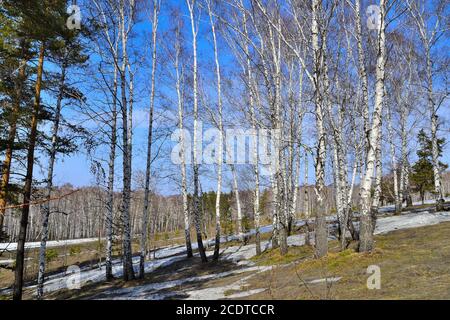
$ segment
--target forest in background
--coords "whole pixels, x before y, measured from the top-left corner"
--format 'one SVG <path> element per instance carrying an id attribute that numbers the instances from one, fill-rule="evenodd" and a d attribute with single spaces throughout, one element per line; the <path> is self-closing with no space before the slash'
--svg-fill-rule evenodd
<path id="1" fill-rule="evenodd" d="M 50 203 L 51 211 L 58 213 L 50 216 L 48 240 L 55 240 L 106 237 L 106 228 L 104 216 L 105 201 L 107 194 L 103 188 L 86 187 L 77 189 L 70 185 L 54 188 L 53 195 L 58 198 L 74 191 L 77 193 Z M 166 237 L 171 233 L 176 233 L 180 239 L 184 228 L 184 220 L 182 199 L 180 195 L 168 196 L 152 194 L 152 206 L 149 210 L 149 218 L 148 233 L 150 239 L 157 237 Z M 232 193 L 224 193 L 221 203 L 221 216 L 222 234 L 227 235 L 234 235 L 237 231 L 236 227 L 237 223 L 236 201 Z M 214 237 L 216 192 L 210 191 L 202 194 L 201 202 L 202 206 L 202 228 L 204 237 L 209 239 Z M 132 233 L 136 239 L 141 232 L 143 191 L 134 190 L 132 194 L 131 217 Z M 244 232 L 254 228 L 254 206 L 251 190 L 239 190 L 244 222 Z M 27 233 L 27 242 L 39 241 L 41 237 L 42 216 L 41 207 L 33 205 L 30 209 L 29 227 Z M 15 209 L 8 209 L 5 215 L 4 227 L 8 235 L 8 241 L 17 242 L 20 213 Z M 385 182 L 381 198 L 382 206 L 393 205 L 395 200 L 391 174 L 383 177 Z M 271 210 L 271 193 L 269 189 L 263 191 L 260 205 L 263 224 L 270 224 Z M 305 186 L 299 186 L 295 215 L 294 219 L 300 219 L 304 217 L 309 205 L 305 203 Z M 120 206 L 120 193 L 116 193 L 114 203 L 115 213 L 113 234 L 119 238 L 121 233 L 119 212 Z M 450 174 L 446 173 L 442 177 L 444 193 L 447 199 L 450 195 Z M 335 202 L 335 194 L 331 185 L 328 192 L 332 195 L 328 198 L 331 215 L 336 213 Z M 421 203 L 421 198 L 419 192 L 412 192 L 412 203 Z M 358 203 L 358 187 L 355 187 L 353 206 L 356 207 Z M 425 200 L 433 200 L 433 193 L 426 191 Z M 308 186 L 309 192 L 313 192 L 313 186 Z M 155 247 L 150 242 L 148 246 Z"/>

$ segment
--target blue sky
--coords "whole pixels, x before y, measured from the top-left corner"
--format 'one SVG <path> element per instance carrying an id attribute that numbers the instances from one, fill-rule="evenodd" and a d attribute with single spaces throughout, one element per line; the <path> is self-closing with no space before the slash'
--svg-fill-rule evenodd
<path id="1" fill-rule="evenodd" d="M 149 98 L 150 68 L 146 67 L 144 71 L 139 73 L 136 80 L 139 96 L 136 101 L 134 122 L 135 126 L 133 146 L 134 150 L 133 171 L 144 170 L 145 166 L 145 148 L 146 144 Z M 61 185 L 67 182 L 78 187 L 96 184 L 94 177 L 90 172 L 90 162 L 83 150 L 70 156 L 59 157 L 55 169 L 55 185 Z M 200 25 L 198 48 L 199 54 L 199 64 L 213 66 L 213 52 L 210 40 L 208 15 L 203 14 Z M 148 47 L 144 42 L 144 33 L 148 39 L 152 28 L 146 19 L 135 26 L 137 38 L 133 41 L 135 46 L 143 50 Z M 154 167 L 160 169 L 160 174 L 166 170 L 169 174 L 178 169 L 169 163 L 171 156 L 163 154 L 157 161 Z M 171 28 L 171 19 L 169 10 L 165 9 L 161 13 L 159 31 L 161 36 Z M 219 56 L 225 73 L 235 68 L 228 50 Z M 178 193 L 178 188 L 167 179 L 162 183 L 158 184 L 159 191 L 166 194 Z M 179 1 L 178 5 L 181 9 L 185 19 L 186 39 L 190 40 L 190 24 L 187 9 L 184 1 Z M 174 109 L 174 105 L 167 105 L 167 100 L 156 99 L 156 107 L 159 113 L 167 112 L 167 107 Z M 312 183 L 314 175 L 313 160 L 310 160 L 309 178 Z M 41 179 L 45 174 L 46 168 L 36 169 L 36 176 Z M 446 119 L 448 111 L 448 103 L 441 108 L 441 116 Z M 204 76 L 212 80 L 214 75 L 212 68 L 205 68 L 208 72 Z M 213 188 L 215 181 L 206 182 L 204 178 L 205 183 L 204 188 L 209 189 Z M 107 146 L 99 149 L 98 154 L 104 154 L 105 160 L 107 156 Z M 450 163 L 450 158 L 448 154 L 448 146 L 444 153 L 444 162 Z M 120 170 L 121 160 L 120 156 L 117 160 L 118 176 L 121 177 Z M 208 95 L 215 99 L 214 93 L 209 90 Z M 85 93 L 89 98 L 93 98 L 89 90 Z M 170 95 L 166 84 L 163 91 Z M 171 144 L 166 140 L 166 148 L 170 149 Z M 443 43 L 443 47 L 448 47 L 448 39 Z M 448 137 L 448 131 L 440 133 Z M 120 181 L 116 185 L 120 189 Z M 171 4 L 178 3 L 171 0 Z M 450 128 L 446 123 L 445 128 Z M 221 47 L 225 44 L 221 41 Z M 149 58 L 151 53 L 147 52 Z M 314 141 L 309 142 L 311 146 Z M 164 55 L 159 58 L 164 59 Z"/>

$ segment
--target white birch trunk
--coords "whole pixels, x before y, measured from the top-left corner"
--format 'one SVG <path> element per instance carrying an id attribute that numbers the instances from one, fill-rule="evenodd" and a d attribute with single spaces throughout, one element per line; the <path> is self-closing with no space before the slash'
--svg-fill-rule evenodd
<path id="1" fill-rule="evenodd" d="M 385 33 L 386 1 L 380 0 L 380 27 L 378 31 L 377 48 L 376 78 L 375 97 L 375 104 L 374 113 L 372 119 L 372 126 L 370 134 L 369 145 L 366 158 L 366 170 L 361 185 L 361 210 L 360 233 L 360 238 L 359 251 L 366 252 L 373 250 L 373 231 L 372 220 L 370 215 L 371 211 L 371 186 L 377 159 L 376 152 L 378 142 L 381 137 L 381 131 L 384 94 L 385 64 L 386 56 Z"/>
<path id="2" fill-rule="evenodd" d="M 390 146 L 391 165 L 393 174 L 394 196 L 395 206 L 395 210 L 396 214 L 400 213 L 402 208 L 398 180 L 398 169 L 396 153 L 395 149 L 394 136 L 393 128 L 392 123 L 392 111 L 389 105 L 387 114 L 388 116 L 388 138 Z"/>
<path id="3" fill-rule="evenodd" d="M 199 167 L 197 158 L 198 136 L 198 77 L 197 54 L 197 36 L 198 30 L 195 25 L 196 24 L 194 12 L 195 10 L 195 0 L 186 0 L 190 16 L 191 29 L 192 33 L 193 66 L 193 102 L 194 108 L 193 112 L 194 118 L 193 147 L 193 176 L 194 184 L 193 205 L 194 221 L 197 237 L 198 249 L 203 263 L 208 261 L 205 252 L 202 239 L 201 227 L 199 195 Z"/>
<path id="4" fill-rule="evenodd" d="M 295 217 L 297 210 L 298 194 L 300 190 L 300 183 L 299 178 L 300 180 L 301 160 L 301 150 L 303 131 L 303 123 L 304 113 L 302 100 L 303 98 L 303 80 L 304 72 L 303 67 L 299 64 L 300 71 L 299 76 L 299 92 L 298 99 L 299 107 L 298 114 L 299 112 L 298 121 L 297 139 L 298 149 L 298 154 L 294 176 L 294 180 L 295 180 L 292 200 L 291 213 L 291 217 Z M 305 184 L 308 182 L 305 180 Z M 307 173 L 305 177 L 306 179 Z M 305 156 L 306 158 L 306 151 Z"/>
<path id="5" fill-rule="evenodd" d="M 108 181 L 107 190 L 106 213 L 106 257 L 105 261 L 106 277 L 107 281 L 113 279 L 112 266 L 112 258 L 113 236 L 113 221 L 114 199 L 114 189 L 115 167 L 117 137 L 117 98 L 118 88 L 117 75 L 118 71 L 115 63 L 114 66 L 113 93 L 112 109 L 110 147 L 110 151 L 108 167 Z"/>
<path id="6" fill-rule="evenodd" d="M 207 0 L 208 11 L 213 38 L 214 54 L 215 65 L 216 69 L 217 87 L 217 98 L 219 121 L 218 128 L 220 133 L 218 155 L 218 165 L 218 170 L 216 198 L 215 209 L 215 226 L 216 230 L 215 239 L 215 245 L 213 259 L 218 261 L 220 248 L 221 226 L 221 215 L 220 210 L 221 192 L 222 184 L 223 150 L 223 131 L 224 133 L 222 114 L 222 107 L 221 84 L 221 72 L 218 54 L 218 47 L 217 43 L 215 26 L 213 16 L 211 5 L 211 1 Z M 239 201 L 238 193 L 236 194 L 237 201 Z M 240 202 L 238 205 L 238 211 L 240 211 Z"/>
<path id="7" fill-rule="evenodd" d="M 176 47 L 175 60 L 176 82 L 177 99 L 178 107 L 178 113 L 179 129 L 181 133 L 180 139 L 181 149 L 180 151 L 181 155 L 181 187 L 183 207 L 184 227 L 185 240 L 187 256 L 189 258 L 193 256 L 191 241 L 190 230 L 190 221 L 188 201 L 187 181 L 186 162 L 186 158 L 185 137 L 183 132 L 184 126 L 184 106 L 183 102 L 184 100 L 183 95 L 181 90 L 183 71 L 180 75 L 180 71 L 179 60 L 181 51 L 180 36 L 180 28 L 178 25 L 177 31 Z"/>
<path id="8" fill-rule="evenodd" d="M 242 219 L 243 219 L 242 215 L 241 204 L 238 185 L 237 174 L 236 169 L 234 164 L 230 164 L 230 168 L 232 173 L 233 181 L 233 191 L 235 195 L 236 201 L 237 222 L 237 230 L 238 236 L 241 242 L 243 239 L 243 232 Z"/>
<path id="9" fill-rule="evenodd" d="M 434 190 L 436 202 L 436 211 L 442 211 L 443 208 L 444 198 L 442 187 L 441 173 L 439 157 L 439 150 L 437 133 L 438 129 L 438 117 L 434 98 L 433 85 L 432 64 L 430 54 L 430 48 L 428 42 L 425 44 L 426 60 L 427 92 L 428 104 L 431 120 L 431 126 L 430 130 L 431 134 L 432 152 L 432 157 L 434 180 Z"/>
<path id="10" fill-rule="evenodd" d="M 256 86 L 254 86 L 253 75 L 250 57 L 249 47 L 247 39 L 248 39 L 247 18 L 246 11 L 243 9 L 242 12 L 243 20 L 242 20 L 245 39 L 244 49 L 244 53 L 246 57 L 246 67 L 247 89 L 249 97 L 249 103 L 251 122 L 252 128 L 255 134 L 255 142 L 258 139 L 256 117 L 254 102 L 253 90 L 257 90 Z M 255 232 L 256 254 L 261 255 L 260 222 L 260 188 L 259 165 L 258 143 L 255 143 L 253 147 L 253 158 L 256 162 L 253 166 L 253 170 L 255 178 L 255 184 L 253 204 L 254 214 Z M 242 9 L 244 6 L 242 0 L 240 2 Z"/>
<path id="11" fill-rule="evenodd" d="M 147 146 L 147 155 L 146 164 L 144 198 L 142 224 L 141 235 L 140 252 L 139 277 L 142 279 L 145 273 L 144 266 L 147 248 L 147 241 L 148 221 L 150 202 L 151 201 L 150 194 L 150 183 L 152 155 L 153 131 L 153 121 L 155 98 L 155 82 L 157 58 L 157 34 L 159 15 L 159 4 L 155 1 L 153 4 L 152 38 L 152 62 L 151 81 L 150 104 L 148 129 Z"/>
<path id="12" fill-rule="evenodd" d="M 355 24 L 356 30 L 355 34 L 357 42 L 358 54 L 358 70 L 360 79 L 362 94 L 363 119 L 364 123 L 365 145 L 365 150 L 366 156 L 370 145 L 370 132 L 369 103 L 368 82 L 368 78 L 366 68 L 365 55 L 363 45 L 363 39 L 361 21 L 361 11 L 360 0 L 355 0 Z M 363 170 L 365 168 L 360 168 Z"/>
<path id="13" fill-rule="evenodd" d="M 328 237 L 327 226 L 325 218 L 325 201 L 324 196 L 325 180 L 325 164 L 326 154 L 324 122 L 323 98 L 320 86 L 321 78 L 321 73 L 323 65 L 321 56 L 324 53 L 319 45 L 319 18 L 321 10 L 321 1 L 317 0 L 312 0 L 312 23 L 311 27 L 313 52 L 314 70 L 313 76 L 314 80 L 314 91 L 315 109 L 317 140 L 318 138 L 317 149 L 315 171 L 316 180 L 315 191 L 317 202 L 315 225 L 315 254 L 317 258 L 325 256 L 328 251 Z"/>
<path id="14" fill-rule="evenodd" d="M 123 151 L 123 180 L 122 203 L 123 244 L 123 277 L 125 281 L 133 280 L 135 276 L 134 273 L 132 261 L 131 235 L 130 214 L 131 188 L 131 138 L 131 128 L 129 128 L 132 119 L 128 119 L 129 115 L 131 112 L 127 106 L 127 84 L 126 75 L 128 63 L 127 46 L 128 35 L 127 35 L 125 23 L 125 15 L 124 0 L 120 0 L 120 23 L 122 46 L 122 65 L 120 69 L 121 87 L 121 97 L 122 129 Z"/>

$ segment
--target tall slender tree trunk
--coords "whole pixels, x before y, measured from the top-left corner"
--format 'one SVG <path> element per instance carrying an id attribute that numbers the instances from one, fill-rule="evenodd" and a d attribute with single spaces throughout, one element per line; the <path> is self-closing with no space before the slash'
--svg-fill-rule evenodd
<path id="1" fill-rule="evenodd" d="M 35 91 L 35 95 L 33 107 L 33 111 L 31 120 L 27 151 L 27 165 L 23 195 L 22 214 L 21 216 L 16 255 L 15 278 L 13 292 L 13 300 L 22 300 L 23 281 L 25 250 L 25 245 L 30 207 L 32 191 L 33 170 L 34 164 L 34 156 L 37 134 L 37 128 L 39 120 L 40 104 L 40 100 L 42 81 L 45 48 L 45 44 L 43 41 L 40 46 Z"/>
<path id="2" fill-rule="evenodd" d="M 371 211 L 371 220 L 372 232 L 375 230 L 377 217 L 379 208 L 381 202 L 382 186 L 382 152 L 381 147 L 382 149 L 381 142 L 382 138 L 380 137 L 377 144 L 376 151 L 376 169 L 375 167 L 376 175 L 374 188 L 374 192 L 372 200 Z"/>
<path id="3" fill-rule="evenodd" d="M 253 203 L 254 211 L 255 234 L 256 255 L 260 255 L 261 253 L 261 246 L 260 223 L 261 216 L 260 203 L 260 189 L 259 168 L 258 153 L 257 148 L 254 152 L 255 159 L 256 163 L 254 166 L 255 183 L 254 198 L 254 205 Z"/>
<path id="4" fill-rule="evenodd" d="M 406 202 L 406 206 L 408 207 L 412 207 L 413 205 L 412 197 L 411 195 L 410 176 L 410 172 L 411 170 L 410 165 L 407 158 L 406 163 L 404 169 L 404 185 L 405 183 L 404 191 Z"/>
<path id="5" fill-rule="evenodd" d="M 368 78 L 367 73 L 363 43 L 363 39 L 361 23 L 361 9 L 360 0 L 355 0 L 355 24 L 356 30 L 355 34 L 357 42 L 358 56 L 358 72 L 359 74 L 362 93 L 363 115 L 363 119 L 364 123 L 363 126 L 365 137 L 365 146 L 364 150 L 366 156 L 370 144 L 370 140 L 369 142 L 371 127 L 370 129 L 369 108 Z M 361 170 L 365 170 L 362 167 Z"/>
<path id="6" fill-rule="evenodd" d="M 377 148 L 378 142 L 381 137 L 382 116 L 384 99 L 385 62 L 386 58 L 385 31 L 386 0 L 380 0 L 380 27 L 378 31 L 377 44 L 376 81 L 375 94 L 375 105 L 369 142 L 369 146 L 366 158 L 366 170 L 361 185 L 361 210 L 360 235 L 359 252 L 367 252 L 373 250 L 373 230 L 371 212 L 371 193 L 372 181 L 377 160 Z"/>
<path id="7" fill-rule="evenodd" d="M 181 136 L 180 137 L 181 151 L 180 149 L 181 157 L 181 187 L 183 207 L 184 224 L 185 234 L 185 240 L 187 256 L 190 259 L 193 255 L 190 231 L 190 222 L 188 198 L 187 183 L 186 160 L 186 151 L 184 131 L 184 114 L 183 95 L 181 90 L 182 78 L 182 74 L 180 74 L 179 58 L 181 53 L 180 38 L 180 26 L 176 29 L 177 37 L 175 47 L 176 48 L 175 59 L 176 83 L 177 98 L 178 108 L 178 118 L 179 124 L 178 124 Z"/>
<path id="8" fill-rule="evenodd" d="M 243 221 L 240 197 L 238 185 L 237 174 L 236 169 L 234 164 L 230 164 L 233 180 L 233 191 L 235 195 L 236 201 L 237 222 L 237 227 L 236 225 L 239 240 L 242 241 L 243 239 L 243 224 L 242 226 Z"/>
<path id="9" fill-rule="evenodd" d="M 147 247 L 147 241 L 148 221 L 150 201 L 150 184 L 151 168 L 152 156 L 153 122 L 154 109 L 155 91 L 155 80 L 157 56 L 157 34 L 159 10 L 159 6 L 154 2 L 153 12 L 152 33 L 152 62 L 151 83 L 150 106 L 147 145 L 147 157 L 145 177 L 144 202 L 143 209 L 142 227 L 141 234 L 141 241 L 139 271 L 139 277 L 142 279 L 145 273 L 144 266 Z"/>
<path id="10" fill-rule="evenodd" d="M 274 168 L 275 169 L 273 178 L 274 182 L 274 209 L 276 214 L 274 215 L 278 239 L 278 243 L 282 255 L 286 254 L 288 250 L 287 243 L 287 229 L 285 216 L 287 213 L 283 205 L 283 201 L 285 198 L 285 191 L 283 187 L 284 175 L 283 156 L 282 133 L 281 110 L 282 97 L 281 86 L 282 77 L 281 72 L 281 40 L 279 35 L 277 40 L 275 37 L 273 26 L 269 26 L 269 31 L 274 69 L 273 75 L 275 88 L 275 94 L 273 106 L 271 111 L 272 125 L 274 129 L 275 153 L 275 157 L 272 158 L 275 161 Z M 277 13 L 277 27 L 280 28 L 280 13 Z"/>
<path id="11" fill-rule="evenodd" d="M 289 135 L 287 160 L 285 163 L 285 170 L 286 174 L 284 178 L 284 187 L 286 191 L 285 208 L 285 223 L 287 232 L 287 236 L 291 236 L 292 225 L 295 209 L 294 199 L 296 196 L 296 185 L 298 182 L 298 178 L 296 169 L 297 165 L 294 149 L 295 144 L 298 133 L 295 129 L 295 118 L 296 110 L 293 95 L 293 74 L 294 64 L 290 61 L 289 70 L 288 90 L 289 120 Z"/>
<path id="12" fill-rule="evenodd" d="M 297 134 L 298 154 L 295 173 L 295 179 L 294 177 L 295 182 L 293 188 L 294 188 L 293 192 L 294 192 L 293 196 L 291 212 L 292 219 L 294 218 L 297 211 L 298 195 L 300 191 L 300 185 L 299 178 L 300 180 L 301 162 L 301 149 L 303 134 L 303 120 L 304 116 L 303 103 L 303 84 L 304 70 L 302 66 L 301 62 L 299 62 L 299 70 L 300 68 L 299 77 L 299 84 L 298 105 L 299 103 L 298 110 L 298 125 Z M 305 180 L 307 177 L 306 173 Z M 306 151 L 305 156 L 306 158 Z M 306 179 L 305 182 L 306 185 Z"/>
<path id="13" fill-rule="evenodd" d="M 325 256 L 328 251 L 328 234 L 325 213 L 326 208 L 324 196 L 325 180 L 325 166 L 326 152 L 324 122 L 323 99 L 320 87 L 321 78 L 320 76 L 323 65 L 321 55 L 322 55 L 319 43 L 319 19 L 321 8 L 320 0 L 313 0 L 312 5 L 312 38 L 314 69 L 314 90 L 315 110 L 317 137 L 318 141 L 315 168 L 316 181 L 315 190 L 316 195 L 315 222 L 315 254 L 317 258 Z"/>
<path id="14" fill-rule="evenodd" d="M 440 167 L 439 154 L 439 150 L 437 133 L 438 129 L 438 117 L 434 97 L 433 86 L 432 63 L 431 59 L 429 43 L 425 42 L 426 64 L 427 92 L 427 98 L 428 106 L 430 114 L 431 122 L 430 130 L 431 134 L 432 152 L 432 159 L 434 179 L 434 190 L 436 202 L 436 211 L 442 211 L 443 209 L 444 198 L 442 186 L 441 171 Z"/>
<path id="15" fill-rule="evenodd" d="M 302 111 L 299 112 L 298 123 L 297 137 L 298 145 L 298 152 L 295 170 L 293 174 L 294 176 L 293 191 L 291 209 L 290 215 L 291 219 L 290 224 L 289 231 L 288 235 L 290 235 L 292 229 L 292 225 L 296 216 L 297 209 L 298 195 L 300 191 L 300 184 L 299 179 L 300 181 L 301 160 L 300 147 L 302 143 L 302 137 L 303 133 L 302 131 L 303 115 L 304 115 Z M 302 95 L 300 92 L 300 98 Z M 299 86 L 302 87 L 302 85 Z M 302 89 L 299 90 L 302 91 Z M 300 100 L 301 101 L 301 97 Z"/>
<path id="16" fill-rule="evenodd" d="M 254 95 L 253 91 L 254 89 L 253 75 L 248 42 L 248 38 L 247 15 L 245 10 L 242 10 L 242 20 L 245 39 L 244 51 L 246 58 L 246 72 L 247 90 L 249 98 L 249 102 L 250 114 L 252 129 L 255 135 L 255 140 L 256 142 L 253 147 L 253 158 L 255 162 L 253 166 L 253 170 L 255 178 L 255 186 L 253 200 L 253 207 L 255 230 L 255 236 L 256 254 L 260 256 L 261 252 L 260 220 L 260 186 L 259 167 L 258 140 Z M 244 8 L 242 0 L 240 2 L 241 7 Z"/>
<path id="17" fill-rule="evenodd" d="M 389 105 L 387 114 L 388 116 L 388 138 L 390 146 L 390 151 L 392 171 L 393 175 L 394 193 L 395 213 L 400 215 L 402 208 L 402 204 L 398 180 L 398 169 L 396 153 L 395 149 L 394 136 L 392 118 L 392 111 Z"/>
<path id="18" fill-rule="evenodd" d="M 217 160 L 218 160 L 218 173 L 217 187 L 215 209 L 215 228 L 216 228 L 214 253 L 213 257 L 214 261 L 219 259 L 220 244 L 221 228 L 221 215 L 220 210 L 221 192 L 222 184 L 223 150 L 223 130 L 224 132 L 223 124 L 222 107 L 221 84 L 221 72 L 218 53 L 218 47 L 217 43 L 215 27 L 213 18 L 213 14 L 210 1 L 207 1 L 208 11 L 211 27 L 211 31 L 213 36 L 214 54 L 215 65 L 216 69 L 217 87 L 217 97 L 219 122 L 218 127 L 220 134 L 218 154 Z"/>
<path id="19" fill-rule="evenodd" d="M 306 148 L 305 147 L 304 154 L 304 182 L 304 206 L 303 208 L 304 212 L 306 229 L 305 238 L 305 244 L 307 245 L 311 245 L 311 240 L 312 226 L 309 222 L 309 220 L 311 216 L 310 211 L 311 211 L 310 206 L 309 183 L 308 184 L 309 178 L 309 165 L 308 152 Z"/>
<path id="20" fill-rule="evenodd" d="M 123 278 L 125 281 L 134 280 L 135 277 L 132 260 L 131 232 L 130 217 L 131 187 L 131 177 L 132 173 L 131 162 L 132 140 L 130 122 L 131 124 L 132 119 L 128 119 L 131 113 L 131 105 L 129 109 L 127 102 L 127 78 L 126 76 L 128 63 L 127 48 L 127 34 L 125 28 L 124 0 L 121 0 L 120 5 L 121 26 L 122 52 L 122 65 L 120 70 L 121 104 L 122 121 L 123 163 L 123 180 L 122 203 L 122 208 L 123 240 Z"/>
<path id="21" fill-rule="evenodd" d="M 332 103 L 330 97 L 329 86 L 328 67 L 326 50 L 326 38 L 322 35 L 323 39 L 322 39 L 324 50 L 323 57 L 325 70 L 324 75 L 325 94 L 329 120 L 332 127 L 332 135 L 334 144 L 333 153 L 333 158 L 335 186 L 335 198 L 339 228 L 339 236 L 342 250 L 344 250 L 346 246 L 346 235 L 348 220 L 349 209 L 347 200 L 348 196 L 348 177 L 346 153 L 347 152 L 343 137 L 345 112 L 343 102 L 339 101 L 340 98 L 338 94 L 339 108 L 337 115 L 337 120 L 333 119 Z M 340 84 L 339 77 L 336 77 L 335 81 L 336 91 L 340 93 Z"/>
<path id="22" fill-rule="evenodd" d="M 114 64 L 113 96 L 112 109 L 111 126 L 110 149 L 108 168 L 107 202 L 106 203 L 106 257 L 105 261 L 106 271 L 106 279 L 110 281 L 113 277 L 112 268 L 112 258 L 113 236 L 113 222 L 114 200 L 114 190 L 115 168 L 117 137 L 117 101 L 118 87 L 117 74 L 118 72 L 116 64 Z"/>
<path id="23" fill-rule="evenodd" d="M 256 254 L 259 255 L 261 254 L 261 248 L 260 225 L 260 218 L 261 214 L 260 209 L 260 186 L 259 165 L 258 142 L 257 144 L 258 136 L 255 110 L 254 106 L 253 89 L 253 78 L 251 68 L 250 60 L 247 58 L 247 76 L 249 84 L 249 90 L 250 108 L 252 127 L 255 137 L 256 142 L 253 147 L 253 158 L 255 162 L 253 168 L 255 179 L 255 184 L 253 204 L 254 213 L 255 233 Z"/>
<path id="24" fill-rule="evenodd" d="M 43 298 L 44 288 L 44 283 L 46 256 L 46 248 L 49 230 L 48 223 L 49 225 L 50 209 L 50 201 L 53 184 L 53 179 L 54 167 L 58 144 L 58 136 L 60 121 L 62 104 L 67 66 L 66 61 L 63 61 L 59 86 L 59 91 L 56 106 L 52 137 L 52 141 L 49 158 L 49 164 L 47 177 L 46 196 L 47 202 L 44 203 L 42 207 L 42 232 L 39 256 L 39 268 L 38 272 L 37 295 L 38 299 Z"/>
<path id="25" fill-rule="evenodd" d="M 193 178 L 194 186 L 193 201 L 194 221 L 196 232 L 198 247 L 202 262 L 208 262 L 203 244 L 201 229 L 199 189 L 199 167 L 197 155 L 198 139 L 198 77 L 197 54 L 197 38 L 198 28 L 196 31 L 194 14 L 195 6 L 195 0 L 186 0 L 189 9 L 191 26 L 192 36 L 193 58 L 193 88 L 194 122 L 193 145 Z"/>

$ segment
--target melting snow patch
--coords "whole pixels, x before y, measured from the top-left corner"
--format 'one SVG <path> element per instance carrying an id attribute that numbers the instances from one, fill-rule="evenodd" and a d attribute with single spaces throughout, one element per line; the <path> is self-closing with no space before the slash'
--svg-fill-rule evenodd
<path id="1" fill-rule="evenodd" d="M 48 248 L 53 247 L 60 247 L 70 245 L 76 245 L 93 242 L 100 240 L 97 238 L 85 238 L 83 239 L 79 239 L 61 240 L 49 241 L 47 242 L 47 246 Z M 0 243 L 0 250 L 4 250 L 15 251 L 17 250 L 17 243 L 13 242 L 9 242 L 11 243 Z M 26 243 L 25 244 L 25 249 L 29 249 L 38 248 L 40 247 L 41 242 L 28 242 Z"/>
<path id="2" fill-rule="evenodd" d="M 450 212 L 443 212 L 431 213 L 427 212 L 413 213 L 406 215 L 386 217 L 377 219 L 375 234 L 381 234 L 400 229 L 414 228 L 429 225 L 434 225 L 446 221 L 450 221 Z"/>
<path id="3" fill-rule="evenodd" d="M 196 290 L 189 291 L 185 292 L 190 296 L 186 300 L 217 300 L 227 298 L 233 298 L 234 295 L 226 296 L 226 292 L 232 291 L 236 291 L 240 290 L 247 284 L 247 280 L 259 273 L 271 269 L 271 267 L 259 267 L 243 269 L 241 270 L 258 271 L 241 279 L 231 284 L 220 287 L 215 287 Z M 261 292 L 267 289 L 255 289 L 244 292 L 234 294 L 237 295 L 241 295 L 241 297 Z"/>
<path id="4" fill-rule="evenodd" d="M 212 299 L 220 293 L 216 292 L 215 294 L 209 293 L 208 289 L 213 291 L 222 288 L 217 288 L 205 289 L 187 292 L 180 291 L 178 292 L 175 291 L 170 293 L 159 293 L 159 291 L 164 290 L 171 289 L 188 283 L 199 282 L 218 279 L 228 276 L 249 272 L 256 272 L 251 275 L 252 276 L 260 272 L 268 270 L 270 267 L 252 267 L 241 269 L 228 271 L 216 274 L 212 274 L 190 277 L 181 279 L 149 284 L 135 287 L 103 291 L 99 296 L 92 299 L 113 299 L 117 300 L 128 299 L 157 299 L 161 297 L 167 298 L 171 296 L 176 296 L 186 294 L 190 296 L 193 294 L 197 296 L 203 296 L 197 299 Z M 224 292 L 228 290 L 239 290 L 241 286 L 237 287 L 236 285 L 232 288 L 227 287 L 222 291 Z M 248 276 L 238 281 L 239 283 L 250 276 Z"/>

